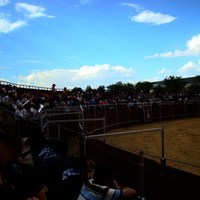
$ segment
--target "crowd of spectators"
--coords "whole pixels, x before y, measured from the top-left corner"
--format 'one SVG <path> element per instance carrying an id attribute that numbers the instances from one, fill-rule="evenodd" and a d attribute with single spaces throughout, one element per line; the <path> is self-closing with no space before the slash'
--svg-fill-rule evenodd
<path id="1" fill-rule="evenodd" d="M 65 87 L 62 91 L 57 91 L 54 83 L 50 91 L 46 91 L 29 89 L 19 88 L 9 85 L 0 85 L 0 104 L 8 108 L 15 113 L 16 118 L 22 118 L 37 117 L 42 111 L 46 109 L 50 109 L 58 107 L 66 107 L 82 105 L 83 106 L 97 105 L 102 106 L 117 104 L 137 105 L 141 103 L 154 103 L 177 102 L 175 103 L 184 102 L 192 102 L 195 100 L 200 100 L 200 95 L 190 98 L 186 93 L 172 94 L 168 93 L 162 94 L 155 94 L 152 90 L 148 93 L 141 92 L 137 93 L 127 94 L 123 92 L 114 93 L 106 92 L 97 92 L 92 91 L 88 92 L 80 92 L 74 93 L 69 90 Z"/>
<path id="2" fill-rule="evenodd" d="M 109 170 L 109 166 L 102 171 L 98 170 L 100 165 L 89 159 L 77 156 L 68 155 L 67 146 L 65 142 L 61 141 L 43 139 L 43 145 L 40 146 L 40 150 L 33 161 L 30 157 L 28 163 L 23 155 L 24 147 L 30 143 L 28 142 L 25 143 L 20 133 L 20 129 L 17 128 L 15 119 L 10 114 L 0 111 L 0 200 L 11 200 L 15 199 L 20 200 L 54 200 L 63 199 L 74 200 L 81 199 L 94 200 L 94 194 L 97 199 L 104 199 L 102 195 L 104 195 L 109 199 L 130 199 L 137 198 L 137 191 L 131 188 L 119 186 L 114 178 L 113 173 Z M 90 192 L 85 190 L 87 184 L 95 185 L 95 189 L 91 186 Z M 103 192 L 98 194 L 101 189 Z M 109 177 L 109 184 L 107 181 Z"/>
<path id="3" fill-rule="evenodd" d="M 31 163 L 25 163 L 24 156 L 24 151 L 25 143 L 16 126 L 15 127 L 16 120 L 38 117 L 42 114 L 44 110 L 60 107 L 65 109 L 74 106 L 106 106 L 120 104 L 136 104 L 145 103 L 178 102 L 191 102 L 195 100 L 200 100 L 199 94 L 194 98 L 190 98 L 185 94 L 156 94 L 152 91 L 148 93 L 140 92 L 139 93 L 127 94 L 123 92 L 114 93 L 104 92 L 81 92 L 73 93 L 65 88 L 61 91 L 56 91 L 56 86 L 54 83 L 51 90 L 47 91 L 19 88 L 9 85 L 0 85 L 0 105 L 15 114 L 13 119 L 1 112 L 0 131 L 0 199 L 5 200 L 15 199 L 24 200 L 37 200 L 78 199 L 82 200 L 87 199 L 101 199 L 105 197 L 109 199 L 115 198 L 130 199 L 137 196 L 137 192 L 134 189 L 120 186 L 114 178 L 113 173 L 110 169 L 104 166 L 99 167 L 95 166 L 95 162 L 77 157 L 69 156 L 67 152 L 66 145 L 59 141 L 49 141 L 42 137 L 41 142 L 37 141 L 40 145 Z M 30 147 L 30 152 L 33 150 Z"/>

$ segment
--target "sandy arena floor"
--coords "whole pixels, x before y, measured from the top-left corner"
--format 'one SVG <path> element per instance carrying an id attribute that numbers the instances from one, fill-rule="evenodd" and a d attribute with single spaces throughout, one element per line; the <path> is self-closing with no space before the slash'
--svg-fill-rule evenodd
<path id="1" fill-rule="evenodd" d="M 193 173 L 200 176 L 200 117 L 196 118 L 184 119 L 166 121 L 154 123 L 150 123 L 142 125 L 135 125 L 131 127 L 119 129 L 112 132 L 136 130 L 146 129 L 151 128 L 157 128 L 164 127 L 165 137 L 165 156 L 167 165 L 186 171 Z M 149 158 L 153 159 L 159 162 L 161 155 L 161 135 L 159 131 L 154 132 L 150 132 L 140 133 L 133 135 L 125 135 L 106 138 L 106 142 L 118 147 L 132 152 L 136 152 L 142 150 L 145 156 Z"/>

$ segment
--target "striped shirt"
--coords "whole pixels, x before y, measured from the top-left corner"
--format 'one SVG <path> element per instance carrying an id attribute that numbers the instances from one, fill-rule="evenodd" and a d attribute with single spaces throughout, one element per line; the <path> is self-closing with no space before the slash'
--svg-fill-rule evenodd
<path id="1" fill-rule="evenodd" d="M 117 200 L 121 199 L 122 194 L 122 190 L 118 189 L 116 189 L 108 188 L 107 186 L 103 186 L 96 184 L 93 183 L 93 179 L 91 179 L 84 183 L 83 185 L 79 195 L 78 200 Z"/>

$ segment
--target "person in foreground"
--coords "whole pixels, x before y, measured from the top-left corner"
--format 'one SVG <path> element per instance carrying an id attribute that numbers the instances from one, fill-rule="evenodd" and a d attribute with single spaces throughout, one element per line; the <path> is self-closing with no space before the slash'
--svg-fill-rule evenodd
<path id="1" fill-rule="evenodd" d="M 13 199 L 21 200 L 25 200 L 29 199 L 46 200 L 47 198 L 46 194 L 48 189 L 43 183 L 40 177 L 40 171 L 33 166 L 29 164 L 23 163 L 21 157 L 23 145 L 22 138 L 14 120 L 9 114 L 5 113 L 0 110 L 0 200 L 15 200 Z"/>
<path id="2" fill-rule="evenodd" d="M 137 193 L 134 189 L 127 187 L 120 187 L 114 178 L 114 174 L 112 168 L 108 166 L 104 165 L 97 165 L 95 169 L 93 178 L 86 181 L 83 185 L 79 195 L 78 200 L 116 200 L 120 199 L 125 200 L 129 200 L 133 199 L 137 197 Z"/>

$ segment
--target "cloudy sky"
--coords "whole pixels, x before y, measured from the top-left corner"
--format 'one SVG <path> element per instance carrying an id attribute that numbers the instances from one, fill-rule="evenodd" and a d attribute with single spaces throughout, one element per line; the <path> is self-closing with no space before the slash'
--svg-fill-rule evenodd
<path id="1" fill-rule="evenodd" d="M 80 87 L 84 90 L 89 84 L 93 89 L 101 85 L 107 86 L 120 81 L 124 83 L 136 83 L 139 81 L 151 81 L 162 80 L 170 75 L 185 77 L 200 75 L 200 0 L 194 0 L 79 0 L 0 0 L 0 80 L 30 85 L 50 87 L 54 82 L 58 88 L 68 87 L 66 88 Z"/>

